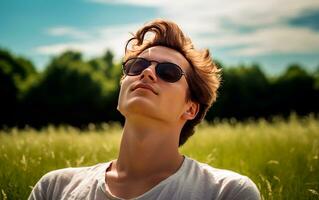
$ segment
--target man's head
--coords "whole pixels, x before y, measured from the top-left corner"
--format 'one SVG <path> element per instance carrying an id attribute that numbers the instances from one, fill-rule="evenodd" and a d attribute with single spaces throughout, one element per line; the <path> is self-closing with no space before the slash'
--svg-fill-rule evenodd
<path id="1" fill-rule="evenodd" d="M 142 27 L 127 43 L 125 51 L 124 63 L 128 63 L 130 59 L 137 57 L 148 60 L 154 60 L 157 62 L 169 62 L 177 65 L 185 75 L 173 83 L 165 81 L 165 77 L 160 78 L 161 75 L 156 68 L 157 63 L 145 69 L 138 77 L 134 76 L 127 80 L 125 75 L 122 84 L 131 84 L 128 91 L 132 91 L 136 88 L 138 83 L 145 83 L 149 86 L 148 81 L 151 82 L 158 79 L 164 82 L 159 82 L 161 88 L 152 87 L 153 95 L 162 96 L 158 92 L 164 92 L 167 99 L 156 103 L 165 105 L 158 105 L 146 101 L 142 104 L 146 106 L 156 106 L 163 109 L 158 109 L 158 116 L 163 118 L 166 117 L 172 120 L 171 117 L 177 115 L 181 112 L 189 113 L 189 115 L 183 115 L 186 122 L 183 127 L 180 134 L 179 145 L 184 144 L 189 137 L 193 135 L 195 126 L 202 121 L 205 116 L 207 111 L 215 100 L 217 96 L 217 92 L 220 82 L 220 71 L 213 62 L 209 54 L 208 50 L 204 50 L 200 51 L 195 49 L 190 39 L 186 37 L 180 29 L 175 23 L 168 21 L 159 19 L 151 22 Z M 148 91 L 140 90 L 133 91 L 138 92 L 142 95 L 150 95 Z M 121 90 L 119 102 L 121 102 L 121 98 L 125 98 L 126 92 Z M 146 38 L 148 33 L 152 33 L 151 37 Z M 183 101 L 186 103 L 180 105 L 177 103 Z M 130 97 L 132 101 L 137 98 Z M 132 111 L 135 111 L 133 106 L 131 106 Z M 147 109 L 144 114 L 148 114 Z"/>

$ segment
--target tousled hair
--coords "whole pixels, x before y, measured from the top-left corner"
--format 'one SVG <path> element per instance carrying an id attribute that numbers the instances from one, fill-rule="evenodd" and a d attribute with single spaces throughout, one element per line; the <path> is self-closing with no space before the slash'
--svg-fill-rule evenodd
<path id="1" fill-rule="evenodd" d="M 167 20 L 157 19 L 146 24 L 135 33 L 126 43 L 124 61 L 132 57 L 136 57 L 145 50 L 154 46 L 164 46 L 175 50 L 181 53 L 186 58 L 192 68 L 185 76 L 189 87 L 189 91 L 187 91 L 187 100 L 190 100 L 199 104 L 199 110 L 195 118 L 186 122 L 181 131 L 179 141 L 179 146 L 183 145 L 189 137 L 193 135 L 195 131 L 195 126 L 201 122 L 205 116 L 208 110 L 216 100 L 217 96 L 217 89 L 219 88 L 221 76 L 220 77 L 221 71 L 213 61 L 208 50 L 207 49 L 199 50 L 195 49 L 193 44 L 189 37 L 185 36 L 176 23 Z"/>

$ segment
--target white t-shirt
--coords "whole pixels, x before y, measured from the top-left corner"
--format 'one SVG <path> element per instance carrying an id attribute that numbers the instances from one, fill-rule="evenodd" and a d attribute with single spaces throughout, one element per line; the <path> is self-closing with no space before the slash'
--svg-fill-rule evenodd
<path id="1" fill-rule="evenodd" d="M 167 200 L 171 199 L 192 200 L 200 200 L 204 199 L 215 200 L 259 200 L 260 196 L 259 192 L 255 184 L 247 177 L 228 170 L 217 169 L 205 164 L 199 162 L 185 156 L 184 161 L 178 171 L 162 181 L 147 192 L 133 199 L 140 200 Z M 29 200 L 75 200 L 114 200 L 119 198 L 106 191 L 106 185 L 105 178 L 106 170 L 112 162 L 108 162 L 89 167 L 68 168 L 52 171 L 43 176 L 35 186 L 29 196 Z"/>

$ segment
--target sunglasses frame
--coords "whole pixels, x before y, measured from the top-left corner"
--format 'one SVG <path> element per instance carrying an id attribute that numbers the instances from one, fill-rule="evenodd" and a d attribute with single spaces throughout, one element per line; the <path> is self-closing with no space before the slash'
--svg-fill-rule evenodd
<path id="1" fill-rule="evenodd" d="M 181 67 L 174 63 L 168 62 L 161 62 L 154 60 L 149 60 L 144 58 L 138 57 L 132 57 L 134 58 L 129 58 L 129 59 L 122 63 L 122 69 L 124 74 L 128 76 L 135 76 L 139 75 L 146 69 L 151 66 L 152 62 L 155 62 L 156 64 L 155 68 L 156 76 L 158 76 L 158 77 L 166 82 L 168 82 L 173 83 L 178 81 L 182 78 L 183 74 L 186 78 L 186 73 L 183 71 Z M 169 64 L 175 66 L 178 71 L 180 71 L 180 75 L 181 74 L 179 79 L 175 81 L 169 81 L 162 78 L 159 74 L 157 70 L 158 70 L 158 66 L 162 64 Z M 126 73 L 126 69 L 125 65 L 126 65 L 128 61 L 133 60 L 135 60 L 138 59 L 146 61 L 149 63 L 150 63 L 150 65 L 144 69 L 138 74 L 132 74 Z"/>

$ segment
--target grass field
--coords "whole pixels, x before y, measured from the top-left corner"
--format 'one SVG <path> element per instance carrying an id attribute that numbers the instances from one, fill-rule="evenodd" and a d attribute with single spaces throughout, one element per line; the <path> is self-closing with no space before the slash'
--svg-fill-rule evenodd
<path id="1" fill-rule="evenodd" d="M 264 199 L 319 199 L 319 119 L 312 116 L 301 118 L 293 116 L 287 121 L 276 119 L 271 123 L 262 120 L 240 123 L 233 121 L 221 121 L 210 125 L 204 124 L 198 127 L 196 134 L 180 149 L 182 153 L 200 161 L 208 163 L 217 168 L 224 168 L 236 171 L 250 177 L 257 185 Z M 80 131 L 74 128 L 66 126 L 62 127 L 48 127 L 40 131 L 27 128 L 22 130 L 12 129 L 0 132 L 0 199 L 27 199 L 32 187 L 40 177 L 50 170 L 72 166 L 86 166 L 110 160 L 116 158 L 121 135 L 120 127 L 115 125 L 111 126 L 104 124 L 98 130 L 92 124 L 87 131 Z"/>

